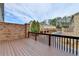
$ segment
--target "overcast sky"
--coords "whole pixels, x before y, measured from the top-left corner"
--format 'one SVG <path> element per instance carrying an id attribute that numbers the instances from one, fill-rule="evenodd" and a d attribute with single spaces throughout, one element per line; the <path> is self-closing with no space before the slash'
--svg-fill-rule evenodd
<path id="1" fill-rule="evenodd" d="M 73 4 L 61 3 L 25 3 L 27 4 L 21 3 L 5 3 L 4 7 L 4 11 L 5 15 L 4 13 L 5 21 L 8 22 L 13 23 L 17 23 L 22 24 L 27 23 L 31 20 L 35 20 L 42 21 L 46 19 L 51 19 L 56 17 L 60 17 L 67 16 L 71 15 L 77 12 L 79 12 L 79 4 L 75 3 L 77 4 Z"/>

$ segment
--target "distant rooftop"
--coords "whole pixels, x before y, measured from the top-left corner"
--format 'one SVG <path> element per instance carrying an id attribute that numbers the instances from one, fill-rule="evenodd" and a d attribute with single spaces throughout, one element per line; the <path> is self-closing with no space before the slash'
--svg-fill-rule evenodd
<path id="1" fill-rule="evenodd" d="M 78 12 L 73 15 L 79 15 L 79 12 Z"/>

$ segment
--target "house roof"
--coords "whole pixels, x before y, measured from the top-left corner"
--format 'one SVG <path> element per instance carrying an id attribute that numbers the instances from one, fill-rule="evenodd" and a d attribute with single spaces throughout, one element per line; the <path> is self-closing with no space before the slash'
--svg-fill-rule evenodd
<path id="1" fill-rule="evenodd" d="M 74 14 L 74 16 L 77 15 L 79 15 L 79 12 L 78 12 Z"/>

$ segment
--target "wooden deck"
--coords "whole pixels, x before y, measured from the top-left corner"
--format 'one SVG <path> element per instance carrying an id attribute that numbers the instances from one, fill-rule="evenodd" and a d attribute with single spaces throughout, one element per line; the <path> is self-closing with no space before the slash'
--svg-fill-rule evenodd
<path id="1" fill-rule="evenodd" d="M 0 41 L 0 56 L 73 56 L 73 55 L 68 53 L 61 50 L 58 50 L 52 47 L 50 47 L 47 45 L 43 44 L 38 41 L 34 41 L 33 39 L 21 39 L 23 40 L 18 40 L 4 41 Z"/>

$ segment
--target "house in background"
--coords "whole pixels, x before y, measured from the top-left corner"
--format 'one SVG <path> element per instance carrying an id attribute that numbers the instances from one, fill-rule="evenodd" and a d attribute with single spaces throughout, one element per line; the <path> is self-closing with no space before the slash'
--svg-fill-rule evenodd
<path id="1" fill-rule="evenodd" d="M 40 32 L 43 33 L 47 33 L 52 34 L 50 33 L 56 32 L 56 27 L 51 25 L 40 25 Z"/>
<path id="2" fill-rule="evenodd" d="M 64 34 L 74 36 L 79 36 L 79 12 L 77 13 L 76 13 L 73 15 L 72 15 L 70 24 L 69 25 L 68 31 L 64 31 Z M 65 28 L 65 30 L 66 30 L 66 29 Z"/>
<path id="3" fill-rule="evenodd" d="M 79 12 L 75 14 L 74 14 L 72 18 L 72 23 L 70 27 L 72 27 L 73 33 L 75 35 L 79 35 Z"/>
<path id="4" fill-rule="evenodd" d="M 0 22 L 4 22 L 4 3 L 0 3 Z"/>

